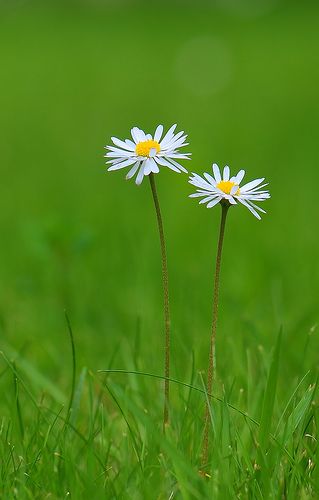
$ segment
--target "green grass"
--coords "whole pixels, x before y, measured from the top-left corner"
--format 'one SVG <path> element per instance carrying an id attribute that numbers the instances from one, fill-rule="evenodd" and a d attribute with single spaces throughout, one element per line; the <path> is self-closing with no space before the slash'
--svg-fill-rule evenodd
<path id="1" fill-rule="evenodd" d="M 316 187 L 319 180 L 317 131 L 319 70 L 316 61 L 319 45 L 317 4 L 309 2 L 272 2 L 272 7 L 257 15 L 253 2 L 244 16 L 224 6 L 232 2 L 161 2 L 161 6 L 141 1 L 97 2 L 91 1 L 45 2 L 0 2 L 0 37 L 2 72 L 0 83 L 0 145 L 1 157 L 0 224 L 1 231 L 0 260 L 0 498 L 150 499 L 204 498 L 317 498 L 319 494 L 318 463 L 318 307 L 319 283 L 317 222 L 319 215 Z M 213 392 L 211 449 L 208 480 L 199 475 L 205 399 L 204 381 L 208 358 L 214 261 L 219 221 L 218 209 L 207 210 L 186 197 L 191 191 L 185 176 L 162 171 L 157 182 L 167 240 L 172 320 L 171 425 L 165 437 L 161 432 L 163 401 L 163 317 L 159 242 L 149 186 L 124 181 L 124 172 L 105 173 L 103 147 L 113 135 L 125 138 L 133 124 L 152 131 L 160 121 L 167 127 L 175 123 L 188 132 L 193 156 L 188 169 L 201 173 L 214 161 L 247 170 L 248 177 L 266 176 L 272 196 L 261 223 L 242 207 L 231 211 L 227 224 L 221 278 L 220 314 L 217 335 L 217 380 Z"/>
<path id="2" fill-rule="evenodd" d="M 160 377 L 138 371 L 112 370 L 97 374 L 83 368 L 78 376 L 74 394 L 70 395 L 70 412 L 46 391 L 36 396 L 27 369 L 18 371 L 19 356 L 14 364 L 3 354 L 7 368 L 2 376 L 10 390 L 6 396 L 6 405 L 10 414 L 1 418 L 1 490 L 4 498 L 47 498 L 64 498 L 70 495 L 75 498 L 209 498 L 213 496 L 219 498 L 315 498 L 318 491 L 318 481 L 315 469 L 317 463 L 315 385 L 309 386 L 310 377 L 309 373 L 279 402 L 276 390 L 279 360 L 279 340 L 267 373 L 257 369 L 255 374 L 259 383 L 254 384 L 253 395 L 255 410 L 251 415 L 247 411 L 246 387 L 238 389 L 236 382 L 229 387 L 219 384 L 220 397 L 213 397 L 211 463 L 208 472 L 210 479 L 205 480 L 199 475 L 201 442 L 205 393 L 201 376 L 195 371 L 188 373 L 187 382 L 172 380 L 174 398 L 171 415 L 171 426 L 164 438 L 161 431 L 162 406 Z M 260 424 L 258 420 L 261 406 L 262 412 Z"/>

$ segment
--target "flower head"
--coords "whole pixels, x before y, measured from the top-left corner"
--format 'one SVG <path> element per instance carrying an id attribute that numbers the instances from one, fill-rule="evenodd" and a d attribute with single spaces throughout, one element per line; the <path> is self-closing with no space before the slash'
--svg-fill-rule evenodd
<path id="1" fill-rule="evenodd" d="M 115 137 L 110 138 L 115 146 L 106 146 L 108 151 L 105 156 L 108 160 L 107 163 L 111 164 L 107 171 L 117 170 L 126 167 L 131 167 L 125 178 L 130 179 L 137 173 L 135 184 L 140 184 L 145 176 L 151 173 L 158 173 L 161 165 L 179 173 L 183 171 L 187 174 L 187 170 L 175 161 L 182 159 L 189 159 L 190 153 L 179 154 L 178 149 L 187 145 L 186 140 L 187 135 L 183 135 L 184 131 L 174 134 L 175 129 L 177 125 L 175 123 L 163 137 L 163 126 L 159 125 L 156 129 L 154 135 L 146 134 L 140 129 L 136 127 L 132 128 L 131 133 L 133 141 L 129 139 L 121 140 Z"/>
<path id="2" fill-rule="evenodd" d="M 211 208 L 220 202 L 235 205 L 239 202 L 249 209 L 253 215 L 259 219 L 261 218 L 258 212 L 267 213 L 255 204 L 254 201 L 261 202 L 271 197 L 267 190 L 261 190 L 268 184 L 262 184 L 265 178 L 260 178 L 249 182 L 241 186 L 240 184 L 245 176 L 245 171 L 241 170 L 234 176 L 230 178 L 230 170 L 228 166 L 224 166 L 222 175 L 217 164 L 212 165 L 213 176 L 208 173 L 204 173 L 204 178 L 197 174 L 193 173 L 189 181 L 191 184 L 198 188 L 196 192 L 190 195 L 190 197 L 203 197 L 199 203 L 207 203 L 207 208 Z"/>

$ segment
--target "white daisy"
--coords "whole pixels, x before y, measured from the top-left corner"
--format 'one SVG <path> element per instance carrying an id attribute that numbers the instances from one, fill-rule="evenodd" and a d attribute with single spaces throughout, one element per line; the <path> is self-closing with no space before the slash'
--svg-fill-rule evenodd
<path id="1" fill-rule="evenodd" d="M 131 130 L 132 140 L 127 139 L 123 141 L 115 137 L 110 138 L 115 146 L 106 146 L 107 152 L 105 156 L 109 160 L 105 163 L 111 164 L 107 171 L 116 170 L 130 166 L 131 168 L 125 178 L 130 179 L 137 173 L 135 184 L 141 184 L 143 177 L 152 173 L 158 173 L 160 166 L 167 167 L 174 171 L 187 173 L 187 170 L 175 161 L 182 159 L 189 159 L 190 153 L 180 154 L 177 149 L 189 144 L 185 142 L 187 135 L 183 135 L 184 131 L 174 134 L 175 129 L 177 125 L 175 123 L 163 137 L 163 126 L 159 125 L 156 129 L 154 136 L 145 133 L 140 129 L 134 126 Z"/>
<path id="2" fill-rule="evenodd" d="M 267 213 L 253 202 L 261 202 L 271 197 L 267 190 L 260 190 L 268 184 L 262 184 L 264 178 L 257 179 L 240 186 L 245 174 L 245 170 L 240 170 L 236 176 L 230 177 L 230 170 L 228 166 L 224 167 L 222 176 L 217 163 L 212 165 L 213 176 L 208 173 L 204 173 L 204 178 L 197 174 L 193 173 L 189 181 L 191 184 L 199 188 L 195 193 L 190 195 L 190 197 L 203 197 L 199 203 L 207 203 L 207 208 L 211 208 L 220 202 L 227 202 L 233 206 L 239 202 L 249 209 L 257 219 L 261 219 L 258 212 Z"/>

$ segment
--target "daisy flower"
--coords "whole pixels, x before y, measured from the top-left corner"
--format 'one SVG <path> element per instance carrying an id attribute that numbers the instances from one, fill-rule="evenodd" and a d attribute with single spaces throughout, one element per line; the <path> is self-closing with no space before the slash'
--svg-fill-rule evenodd
<path id="1" fill-rule="evenodd" d="M 131 135 L 133 140 L 127 139 L 123 141 L 115 137 L 110 138 L 115 146 L 106 146 L 107 152 L 105 156 L 108 160 L 106 163 L 111 165 L 107 171 L 117 170 L 127 167 L 131 167 L 125 178 L 130 179 L 137 173 L 135 182 L 139 186 L 142 182 L 144 177 L 152 173 L 158 173 L 161 166 L 167 167 L 176 172 L 188 172 L 185 168 L 179 164 L 176 160 L 189 159 L 190 153 L 179 154 L 178 149 L 187 145 L 186 140 L 187 135 L 183 135 L 184 131 L 174 134 L 177 124 L 174 124 L 163 137 L 163 126 L 159 125 L 156 129 L 154 135 L 147 134 L 136 126 L 131 129 Z"/>
<path id="2" fill-rule="evenodd" d="M 207 208 L 211 208 L 217 204 L 227 202 L 231 205 L 235 205 L 239 202 L 250 210 L 250 211 L 257 219 L 261 219 L 258 212 L 267 213 L 255 204 L 255 202 L 261 202 L 271 197 L 267 190 L 262 190 L 268 183 L 262 184 L 265 179 L 261 178 L 251 181 L 241 186 L 241 183 L 245 175 L 245 171 L 241 170 L 234 176 L 230 178 L 230 170 L 228 166 L 225 166 L 222 174 L 217 164 L 213 164 L 212 169 L 213 175 L 204 172 L 204 178 L 194 172 L 188 182 L 198 188 L 196 192 L 189 197 L 203 197 L 199 203 L 207 203 Z"/>

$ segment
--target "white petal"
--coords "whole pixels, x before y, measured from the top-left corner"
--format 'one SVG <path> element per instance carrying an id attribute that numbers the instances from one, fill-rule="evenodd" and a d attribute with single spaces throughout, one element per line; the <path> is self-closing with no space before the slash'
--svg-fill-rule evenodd
<path id="1" fill-rule="evenodd" d="M 233 197 L 231 196 L 227 197 L 227 198 L 230 204 L 234 205 L 237 204 L 237 203 Z"/>
<path id="2" fill-rule="evenodd" d="M 210 196 L 216 196 L 216 194 L 214 193 L 207 192 L 201 191 L 203 192 L 198 191 L 194 193 L 189 195 L 189 197 L 196 198 L 194 197 Z"/>
<path id="3" fill-rule="evenodd" d="M 144 174 L 144 175 L 148 175 L 152 172 L 157 173 L 159 172 L 159 169 L 155 162 L 152 158 L 148 158 L 145 163 Z"/>
<path id="4" fill-rule="evenodd" d="M 239 185 L 242 180 L 243 179 L 245 175 L 245 171 L 244 170 L 240 170 L 235 177 L 235 183 Z"/>
<path id="5" fill-rule="evenodd" d="M 265 201 L 265 200 L 270 198 L 270 194 L 268 193 L 262 194 L 258 194 L 244 193 L 245 194 L 241 194 L 238 196 L 249 201 L 251 200 L 258 201 Z"/>
<path id="6" fill-rule="evenodd" d="M 261 218 L 260 216 L 253 207 L 252 207 L 244 200 L 240 198 L 238 198 L 240 202 L 250 210 L 250 211 L 256 218 L 260 220 Z"/>
<path id="7" fill-rule="evenodd" d="M 178 147 L 183 143 L 184 143 L 187 137 L 187 134 L 183 135 L 180 135 L 182 133 L 183 134 L 183 130 L 182 132 L 177 134 L 167 143 L 165 144 L 165 148 L 169 149 Z"/>
<path id="8" fill-rule="evenodd" d="M 133 177 L 135 174 L 140 164 L 140 162 L 136 162 L 134 165 L 129 171 L 126 176 L 126 178 L 127 180 Z"/>
<path id="9" fill-rule="evenodd" d="M 126 154 L 120 155 L 118 153 L 114 153 L 112 150 L 110 153 L 106 153 L 106 155 L 104 155 L 105 158 L 109 158 L 120 159 L 126 160 L 128 158 L 132 158 L 134 157 L 130 154 Z"/>
<path id="10" fill-rule="evenodd" d="M 207 204 L 207 208 L 211 208 L 213 207 L 221 201 L 222 197 L 220 197 L 216 198 L 216 199 L 212 201 Z"/>
<path id="11" fill-rule="evenodd" d="M 141 129 L 138 129 L 138 133 L 141 141 L 145 141 L 146 140 L 146 136 L 145 132 Z"/>
<path id="12" fill-rule="evenodd" d="M 216 182 L 217 183 L 221 182 L 221 176 L 219 168 L 217 164 L 215 163 L 214 162 L 212 169 L 213 167 L 213 171 Z"/>
<path id="13" fill-rule="evenodd" d="M 153 159 L 152 162 L 153 160 L 152 172 L 155 173 L 159 173 L 159 168 L 155 161 Z"/>
<path id="14" fill-rule="evenodd" d="M 125 150 L 117 147 L 111 146 L 107 146 L 107 150 L 110 151 L 119 153 L 121 155 L 127 155 L 129 156 L 135 154 L 134 151 L 130 150 Z"/>
<path id="15" fill-rule="evenodd" d="M 142 183 L 144 175 L 144 169 L 145 161 L 142 163 L 136 178 L 136 181 L 135 181 L 137 185 L 140 185 Z"/>
<path id="16" fill-rule="evenodd" d="M 157 163 L 163 166 L 165 166 L 176 172 L 180 173 L 180 170 L 177 168 L 164 158 L 158 156 L 154 158 Z"/>
<path id="17" fill-rule="evenodd" d="M 185 168 L 181 165 L 171 158 L 169 158 L 168 161 L 183 172 L 186 173 L 188 173 L 187 169 Z"/>
<path id="18" fill-rule="evenodd" d="M 139 141 L 140 143 L 140 140 L 138 132 L 139 129 L 137 127 L 133 127 L 131 130 L 131 134 L 133 139 L 136 145 Z"/>
<path id="19" fill-rule="evenodd" d="M 225 166 L 223 172 L 223 179 L 224 181 L 228 181 L 229 179 L 230 174 L 230 170 L 228 166 Z"/>
<path id="20" fill-rule="evenodd" d="M 150 174 L 152 170 L 152 166 L 149 158 L 147 158 L 145 162 L 144 175 L 148 175 Z"/>
<path id="21" fill-rule="evenodd" d="M 155 158 L 154 158 L 157 163 L 162 166 L 169 166 L 169 162 L 163 157 L 156 156 Z"/>
<path id="22" fill-rule="evenodd" d="M 262 213 L 266 214 L 266 211 L 261 208 L 255 204 L 250 200 L 249 199 L 249 204 L 254 207 L 254 208 Z"/>
<path id="23" fill-rule="evenodd" d="M 191 159 L 187 156 L 191 154 L 191 153 L 180 154 L 174 153 L 171 153 L 164 155 L 169 158 L 184 159 L 190 160 Z"/>
<path id="24" fill-rule="evenodd" d="M 159 142 L 162 136 L 163 132 L 163 125 L 158 125 L 158 127 L 156 129 L 154 136 L 154 141 L 155 141 Z"/>
<path id="25" fill-rule="evenodd" d="M 125 157 L 120 157 L 112 158 L 107 161 L 106 160 L 106 164 L 116 164 L 124 161 L 128 159 L 131 159 L 137 161 L 138 158 L 135 156 L 130 156 L 132 157 L 123 156 Z"/>
<path id="26" fill-rule="evenodd" d="M 108 171 L 112 171 L 120 169 L 131 165 L 136 162 L 136 159 L 130 159 L 119 163 L 115 164 L 108 168 Z"/>
<path id="27" fill-rule="evenodd" d="M 261 190 L 261 191 L 257 188 L 252 190 L 244 191 L 243 195 L 248 196 L 264 196 L 269 199 L 270 195 L 269 191 L 265 190 Z"/>
<path id="28" fill-rule="evenodd" d="M 149 154 L 150 157 L 152 157 L 156 156 L 157 150 L 155 148 L 151 148 Z"/>
<path id="29" fill-rule="evenodd" d="M 136 144 L 139 142 L 145 141 L 145 135 L 144 131 L 140 129 L 137 127 L 133 127 L 131 131 L 131 134 Z"/>
<path id="30" fill-rule="evenodd" d="M 172 138 L 168 141 L 163 141 L 165 145 L 164 147 L 167 148 L 174 148 L 176 143 L 183 142 L 187 136 L 186 134 L 183 138 L 184 131 L 181 131 L 174 136 L 173 134 Z"/>
<path id="31" fill-rule="evenodd" d="M 200 200 L 199 204 L 206 203 L 207 203 L 215 199 L 217 197 L 213 195 L 211 195 L 206 197 L 205 197 L 201 200 Z"/>
<path id="32" fill-rule="evenodd" d="M 121 140 L 115 137 L 111 137 L 112 142 L 117 146 L 118 146 L 123 149 L 130 151 L 134 151 L 135 150 L 135 146 L 134 145 L 132 146 Z"/>
<path id="33" fill-rule="evenodd" d="M 205 178 L 206 178 L 208 182 L 212 184 L 215 188 L 216 185 L 216 182 L 214 178 L 209 174 L 205 172 L 204 174 L 203 174 Z"/>
<path id="34" fill-rule="evenodd" d="M 212 192 L 216 191 L 218 190 L 215 188 L 209 183 L 197 174 L 194 174 L 194 172 L 192 177 L 190 177 L 189 182 L 195 186 Z M 217 191 L 219 192 L 221 191 L 219 190 Z"/>
<path id="35" fill-rule="evenodd" d="M 124 151 L 124 150 L 120 152 L 119 153 L 119 149 L 118 151 L 111 151 L 105 154 L 104 156 L 110 158 L 114 157 L 115 158 L 121 157 L 125 158 L 132 157 L 132 152 Z"/>
<path id="36" fill-rule="evenodd" d="M 171 143 L 167 146 L 164 146 L 164 148 L 161 144 L 161 151 L 167 153 L 175 153 L 179 151 L 179 149 L 188 145 L 189 145 L 189 143 L 184 141 L 185 140 L 181 140 L 173 143 Z"/>
<path id="37" fill-rule="evenodd" d="M 170 141 L 174 134 L 174 131 L 177 125 L 178 124 L 173 124 L 163 138 L 160 144 L 162 146 L 160 147 L 165 147 L 166 144 Z"/>
<path id="38" fill-rule="evenodd" d="M 264 178 L 260 178 L 253 181 L 251 181 L 240 188 L 241 192 L 245 192 L 255 187 L 263 182 Z"/>
<path id="39" fill-rule="evenodd" d="M 256 192 L 260 192 L 259 190 L 268 185 L 269 185 L 269 183 L 265 183 L 261 185 L 260 185 L 257 187 L 253 189 L 251 189 L 248 191 L 252 193 Z M 260 191 L 263 192 L 269 192 L 267 191 Z"/>
<path id="40" fill-rule="evenodd" d="M 135 151 L 136 145 L 134 142 L 129 139 L 127 139 L 126 138 L 125 143 L 129 146 Z"/>

